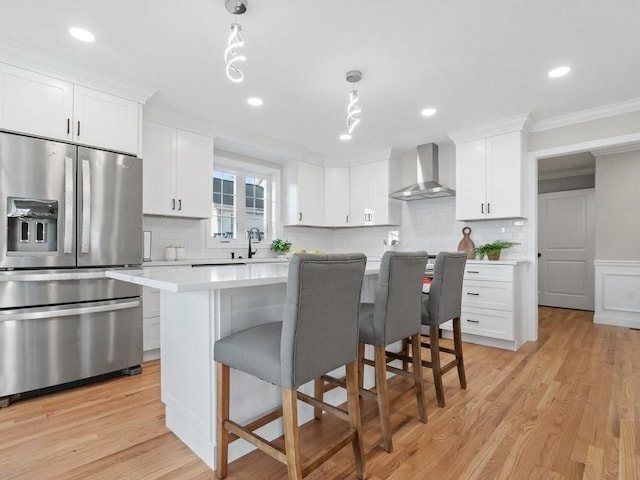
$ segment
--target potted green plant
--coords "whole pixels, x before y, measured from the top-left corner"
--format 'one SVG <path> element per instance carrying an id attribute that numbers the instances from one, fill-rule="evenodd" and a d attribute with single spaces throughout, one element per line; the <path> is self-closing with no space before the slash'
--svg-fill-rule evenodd
<path id="1" fill-rule="evenodd" d="M 489 260 L 499 260 L 501 251 L 512 246 L 520 244 L 516 242 L 512 242 L 501 240 L 496 240 L 496 241 L 489 243 L 481 245 L 475 248 L 474 253 L 481 261 L 486 255 Z"/>
<path id="2" fill-rule="evenodd" d="M 271 244 L 271 250 L 275 252 L 277 256 L 282 256 L 287 254 L 290 250 L 292 244 L 288 240 L 274 239 Z"/>

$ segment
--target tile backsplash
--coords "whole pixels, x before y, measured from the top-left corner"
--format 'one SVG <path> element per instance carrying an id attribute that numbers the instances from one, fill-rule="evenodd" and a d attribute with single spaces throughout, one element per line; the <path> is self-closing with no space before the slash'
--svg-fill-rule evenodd
<path id="1" fill-rule="evenodd" d="M 493 220 L 469 222 L 455 221 L 455 197 L 442 198 L 404 202 L 402 206 L 400 226 L 368 227 L 335 230 L 333 250 L 351 251 L 356 250 L 363 251 L 370 256 L 381 256 L 384 250 L 383 240 L 389 238 L 389 231 L 398 231 L 399 250 L 425 250 L 430 254 L 435 254 L 441 251 L 455 251 L 462 237 L 462 229 L 467 225 L 472 231 L 470 236 L 475 245 L 491 242 L 498 239 L 521 243 L 502 252 L 502 259 L 518 259 L 526 257 L 527 247 L 527 221 L 523 219 Z"/>
<path id="2" fill-rule="evenodd" d="M 502 259 L 520 259 L 527 255 L 527 219 L 492 220 L 469 222 L 455 221 L 455 196 L 435 199 L 402 202 L 401 226 L 341 228 L 336 229 L 290 226 L 281 228 L 280 237 L 291 241 L 294 249 L 316 249 L 328 252 L 363 252 L 370 256 L 381 256 L 384 250 L 383 239 L 389 238 L 389 232 L 398 231 L 399 250 L 426 250 L 430 255 L 442 251 L 454 251 L 463 237 L 462 228 L 466 226 L 472 228 L 471 239 L 477 245 L 500 239 L 521 243 L 502 252 Z M 206 248 L 206 220 L 150 216 L 144 216 L 144 230 L 152 231 L 151 260 L 164 260 L 164 248 L 170 245 L 175 246 L 180 245 L 186 248 L 186 258 L 229 258 L 232 252 L 246 257 L 246 246 Z M 274 255 L 269 249 L 270 243 L 258 244 L 256 257 L 266 257 Z"/>

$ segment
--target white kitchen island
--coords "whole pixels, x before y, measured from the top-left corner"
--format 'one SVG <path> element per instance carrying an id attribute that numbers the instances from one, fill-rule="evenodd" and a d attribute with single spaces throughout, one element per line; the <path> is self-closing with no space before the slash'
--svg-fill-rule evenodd
<path id="1" fill-rule="evenodd" d="M 248 327 L 282 319 L 289 263 L 271 263 L 185 269 L 159 267 L 155 269 L 132 271 L 107 271 L 107 277 L 161 290 L 161 399 L 165 405 L 166 425 L 174 433 L 211 468 L 215 469 L 215 406 L 216 372 L 213 356 L 213 347 L 215 340 Z M 231 418 L 241 423 L 248 422 L 277 407 L 281 401 L 279 388 L 241 372 L 232 370 L 230 409 Z M 371 302 L 380 262 L 368 261 L 363 286 L 363 298 Z M 254 449 L 242 440 L 230 444 L 229 457 L 232 461 Z M 259 434 L 271 439 L 282 434 L 281 423 L 275 422 L 258 430 Z M 343 403 L 347 398 L 341 388 L 327 393 L 326 398 L 333 403 Z M 313 417 L 313 409 L 299 403 L 299 419 L 302 424 Z M 313 387 L 311 382 L 300 389 L 306 393 L 313 394 Z"/>

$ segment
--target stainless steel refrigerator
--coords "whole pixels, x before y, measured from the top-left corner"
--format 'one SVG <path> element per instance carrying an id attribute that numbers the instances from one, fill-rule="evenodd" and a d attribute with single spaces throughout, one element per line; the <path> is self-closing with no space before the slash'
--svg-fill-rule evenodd
<path id="1" fill-rule="evenodd" d="M 4 223 L 0 237 L 0 406 L 24 394 L 112 372 L 135 371 L 142 361 L 142 312 L 140 287 L 105 278 L 105 268 L 126 268 L 142 264 L 142 160 L 135 157 L 58 142 L 0 132 L 0 215 Z"/>

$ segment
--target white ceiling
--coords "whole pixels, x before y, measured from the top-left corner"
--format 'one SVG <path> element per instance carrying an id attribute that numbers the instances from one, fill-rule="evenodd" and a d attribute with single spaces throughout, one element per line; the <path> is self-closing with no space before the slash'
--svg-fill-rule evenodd
<path id="1" fill-rule="evenodd" d="M 446 141 L 448 132 L 529 112 L 538 120 L 640 97 L 640 27 L 640 2 L 636 0 L 483 0 L 430 1 L 415 0 L 249 0 L 247 13 L 239 17 L 247 60 L 242 67 L 247 79 L 241 84 L 233 84 L 225 78 L 223 54 L 233 17 L 224 7 L 224 0 L 2 0 L 0 38 L 104 74 L 145 85 L 157 91 L 147 104 L 176 111 L 201 120 L 219 132 L 234 132 L 241 138 L 291 151 L 310 153 L 332 159 L 347 158 L 393 146 L 403 150 L 422 143 Z M 353 68 L 364 72 L 359 87 L 362 120 L 350 142 L 339 141 L 338 135 L 344 132 L 349 85 L 344 74 Z M 96 33 L 97 42 L 82 45 L 67 34 L 67 28 L 80 25 Z M 547 71 L 564 63 L 573 67 L 568 77 L 549 80 Z M 266 103 L 258 110 L 245 104 L 248 96 L 261 96 Z M 420 109 L 430 106 L 437 108 L 439 114 L 429 118 L 420 117 Z"/>

